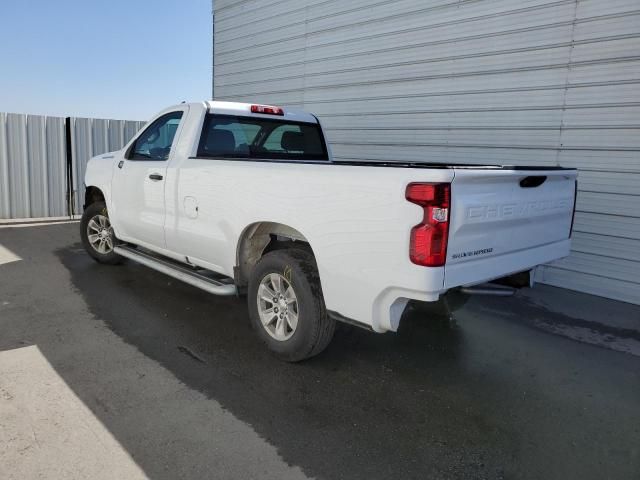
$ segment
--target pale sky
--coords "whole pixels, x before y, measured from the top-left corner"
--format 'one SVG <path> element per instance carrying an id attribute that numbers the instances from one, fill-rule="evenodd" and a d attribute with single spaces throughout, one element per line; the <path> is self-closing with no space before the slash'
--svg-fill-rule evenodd
<path id="1" fill-rule="evenodd" d="M 25 0 L 15 1 L 3 0 L 0 9 L 0 112 L 23 113 L 62 116 L 82 116 L 138 120 L 146 120 L 164 107 L 183 101 L 197 101 L 211 99 L 212 30 L 211 0 Z"/>

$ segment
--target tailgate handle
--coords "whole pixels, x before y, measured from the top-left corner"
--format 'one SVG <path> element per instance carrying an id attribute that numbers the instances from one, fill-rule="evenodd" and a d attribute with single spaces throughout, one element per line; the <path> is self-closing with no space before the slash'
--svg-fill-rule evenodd
<path id="1" fill-rule="evenodd" d="M 548 176 L 529 176 L 524 178 L 520 182 L 520 186 L 523 188 L 534 188 L 539 186 L 543 184 L 546 180 Z"/>

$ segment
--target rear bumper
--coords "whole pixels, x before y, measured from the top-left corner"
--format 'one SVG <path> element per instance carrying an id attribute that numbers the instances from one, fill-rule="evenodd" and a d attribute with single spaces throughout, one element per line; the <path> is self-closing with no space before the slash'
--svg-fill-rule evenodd
<path id="1" fill-rule="evenodd" d="M 533 268 L 538 265 L 544 264 L 568 256 L 570 252 L 571 239 L 567 239 L 562 241 L 520 251 L 512 252 L 498 256 L 493 256 L 485 259 L 481 258 L 456 264 L 445 265 L 445 290 L 460 286 L 470 286 L 482 283 Z"/>
<path id="2" fill-rule="evenodd" d="M 444 268 L 444 287 L 436 292 L 418 288 L 390 287 L 377 296 L 373 308 L 373 321 L 371 327 L 376 332 L 396 331 L 399 325 L 401 315 L 409 300 L 417 300 L 429 302 L 438 300 L 440 296 L 450 289 L 462 286 L 471 286 L 484 283 L 499 278 L 505 277 L 568 256 L 570 251 L 571 239 L 562 241 L 484 259 L 477 259 L 457 264 L 447 264 Z"/>

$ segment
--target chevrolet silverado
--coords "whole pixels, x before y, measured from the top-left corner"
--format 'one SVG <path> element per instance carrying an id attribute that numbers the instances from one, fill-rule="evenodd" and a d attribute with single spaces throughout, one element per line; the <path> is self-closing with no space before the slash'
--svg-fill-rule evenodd
<path id="1" fill-rule="evenodd" d="M 334 160 L 317 116 L 300 110 L 263 105 L 211 101 L 173 106 L 159 113 L 121 150 L 91 158 L 85 176 L 85 208 L 80 233 L 87 252 L 100 263 L 117 264 L 127 258 L 217 295 L 246 295 L 250 319 L 260 337 L 279 358 L 294 362 L 316 355 L 329 344 L 337 320 L 356 324 L 377 332 L 396 331 L 408 302 L 436 302 L 449 291 L 520 273 L 569 254 L 577 175 L 574 169 L 494 165 L 448 164 L 428 159 L 418 162 L 361 162 Z"/>

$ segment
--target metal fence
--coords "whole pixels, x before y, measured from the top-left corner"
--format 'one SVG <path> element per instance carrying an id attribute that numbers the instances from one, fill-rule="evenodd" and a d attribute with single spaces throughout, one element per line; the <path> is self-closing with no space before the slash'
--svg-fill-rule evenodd
<path id="1" fill-rule="evenodd" d="M 0 113 L 0 218 L 14 218 L 62 216 L 67 214 L 65 197 L 67 188 L 66 173 L 65 131 L 64 118 Z"/>
<path id="2" fill-rule="evenodd" d="M 93 156 L 119 149 L 141 128 L 145 122 L 118 120 L 68 117 L 55 117 L 7 113 L 0 113 L 0 219 L 56 217 L 72 215 L 81 211 L 82 201 L 82 185 L 87 162 Z"/>
<path id="3" fill-rule="evenodd" d="M 92 157 L 103 153 L 121 149 L 146 122 L 119 120 L 113 120 L 89 118 L 75 118 L 69 118 L 71 135 L 71 152 L 73 168 L 71 181 L 72 187 L 72 204 L 74 213 L 81 213 L 83 199 L 82 194 L 83 184 L 87 162 Z"/>

